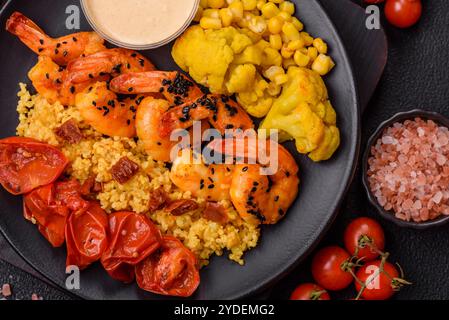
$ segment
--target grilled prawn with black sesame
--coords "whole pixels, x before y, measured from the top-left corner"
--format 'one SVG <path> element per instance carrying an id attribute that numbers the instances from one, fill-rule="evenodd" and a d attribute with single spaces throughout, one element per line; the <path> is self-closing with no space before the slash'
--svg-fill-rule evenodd
<path id="1" fill-rule="evenodd" d="M 208 148 L 219 153 L 233 149 L 233 155 L 248 161 L 236 164 L 233 171 L 229 192 L 232 203 L 241 217 L 247 221 L 254 224 L 274 224 L 284 217 L 297 196 L 299 188 L 298 166 L 295 160 L 288 150 L 278 143 L 271 140 L 267 140 L 263 142 L 259 141 L 253 144 L 242 138 L 237 138 L 230 141 L 222 140 L 215 140 L 208 145 Z M 261 155 L 267 155 L 269 161 L 263 161 L 258 157 Z"/>
<path id="2" fill-rule="evenodd" d="M 27 46 L 33 51 L 40 56 L 45 56 L 50 58 L 56 63 L 61 66 L 65 66 L 71 61 L 84 55 L 88 55 L 105 50 L 104 41 L 99 35 L 94 32 L 84 32 L 76 33 L 57 38 L 51 38 L 38 26 L 31 20 L 19 12 L 14 12 L 7 21 L 6 26 L 6 30 L 15 35 Z"/>
<path id="3" fill-rule="evenodd" d="M 141 94 L 154 93 L 161 93 L 172 105 L 170 109 L 162 116 L 160 126 L 161 136 L 166 137 L 170 136 L 173 131 L 177 129 L 187 129 L 191 127 L 194 121 L 208 120 L 212 126 L 223 134 L 228 129 L 240 129 L 244 130 L 254 128 L 254 123 L 247 113 L 233 100 L 225 96 L 204 94 L 196 84 L 186 76 L 179 72 L 173 72 L 153 71 L 142 73 L 132 73 L 120 76 L 112 80 L 110 85 L 112 90 L 119 93 L 137 93 Z"/>
<path id="4" fill-rule="evenodd" d="M 68 73 L 68 79 L 70 83 L 77 84 L 87 82 L 93 79 L 107 75 L 114 77 L 122 74 L 149 71 L 155 70 L 155 67 L 150 60 L 135 51 L 121 48 L 114 48 L 101 51 L 94 54 L 78 58 L 69 62 L 67 67 Z M 133 91 L 132 88 L 126 92 L 130 94 L 139 93 Z"/>

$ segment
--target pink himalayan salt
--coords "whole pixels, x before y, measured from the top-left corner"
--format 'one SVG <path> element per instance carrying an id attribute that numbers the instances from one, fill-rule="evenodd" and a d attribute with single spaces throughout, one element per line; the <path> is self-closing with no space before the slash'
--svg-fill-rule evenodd
<path id="1" fill-rule="evenodd" d="M 1 292 L 3 296 L 4 297 L 8 297 L 12 295 L 12 293 L 11 286 L 8 284 L 3 284 L 2 288 L 2 292 Z"/>
<path id="2" fill-rule="evenodd" d="M 421 222 L 436 218 L 442 215 L 449 215 L 449 128 L 439 127 L 434 121 L 417 118 L 413 120 L 407 120 L 402 123 L 396 123 L 384 131 L 383 135 L 374 145 L 371 149 L 371 155 L 368 161 L 369 166 L 368 177 L 370 188 L 381 206 L 388 211 L 392 210 L 399 219 Z"/>

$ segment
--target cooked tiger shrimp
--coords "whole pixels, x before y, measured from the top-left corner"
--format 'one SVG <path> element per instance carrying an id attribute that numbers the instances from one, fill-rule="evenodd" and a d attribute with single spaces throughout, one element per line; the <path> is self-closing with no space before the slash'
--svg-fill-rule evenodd
<path id="1" fill-rule="evenodd" d="M 69 35 L 58 38 L 51 38 L 39 27 L 31 20 L 19 12 L 14 12 L 7 21 L 6 26 L 6 30 L 15 35 L 27 46 L 38 55 L 42 56 L 46 56 L 50 58 L 59 65 L 63 66 L 67 65 L 70 61 L 84 55 L 88 55 L 105 50 L 104 41 L 99 35 L 94 32 L 82 32 Z"/>
<path id="2" fill-rule="evenodd" d="M 110 75 L 114 77 L 125 73 L 150 71 L 155 69 L 154 65 L 146 58 L 142 55 L 132 50 L 117 48 L 109 49 L 90 55 L 76 59 L 70 62 L 67 67 L 68 73 L 68 79 L 70 83 L 76 84 L 90 81 L 92 79 L 106 75 Z M 131 94 L 138 93 L 130 90 L 125 93 Z"/>
<path id="3" fill-rule="evenodd" d="M 161 136 L 169 136 L 175 129 L 185 129 L 191 127 L 194 121 L 208 119 L 209 123 L 223 135 L 227 129 L 238 129 L 245 130 L 254 128 L 254 123 L 250 117 L 239 104 L 228 97 L 216 95 L 206 95 L 196 100 L 173 108 L 165 113 L 161 121 Z"/>
<path id="4" fill-rule="evenodd" d="M 265 167 L 260 164 L 236 164 L 233 172 L 230 193 L 231 200 L 234 206 L 241 217 L 247 221 L 254 224 L 274 224 L 284 217 L 287 211 L 297 197 L 299 187 L 298 166 L 292 155 L 281 145 L 267 139 L 266 143 L 256 144 L 256 147 L 245 144 L 243 154 L 239 154 L 235 152 L 236 156 L 246 157 L 259 154 L 260 148 L 264 148 L 263 152 L 270 155 L 273 144 L 277 150 L 277 170 L 274 174 L 268 175 L 262 174 Z M 207 146 L 211 149 L 221 153 L 223 149 L 224 140 L 215 140 Z M 238 150 L 237 145 L 245 142 L 243 138 L 232 139 L 231 145 Z"/>
<path id="5" fill-rule="evenodd" d="M 143 97 L 139 97 L 135 99 L 129 98 L 123 101 L 118 101 L 117 96 L 114 92 L 110 91 L 106 82 L 98 82 L 87 88 L 82 92 L 76 95 L 75 105 L 79 110 L 85 122 L 93 127 L 97 131 L 105 135 L 111 136 L 130 137 L 134 137 L 136 133 L 135 122 L 137 107 Z"/>
<path id="6" fill-rule="evenodd" d="M 160 92 L 175 106 L 167 111 L 161 119 L 161 137 L 169 137 L 173 131 L 177 129 L 187 129 L 192 127 L 194 121 L 208 120 L 212 126 L 223 134 L 226 129 L 249 129 L 254 127 L 253 122 L 247 113 L 234 101 L 226 96 L 212 95 L 205 95 L 195 83 L 186 76 L 178 72 L 170 72 L 153 71 L 142 73 L 133 73 L 120 76 L 112 80 L 110 86 L 112 90 L 118 93 L 153 93 Z"/>
<path id="7" fill-rule="evenodd" d="M 140 93 L 162 93 L 165 98 L 173 105 L 180 105 L 186 102 L 195 100 L 204 95 L 199 87 L 195 83 L 182 73 L 175 71 L 168 72 L 166 71 L 149 71 L 151 72 L 128 73 L 117 77 L 111 81 L 110 88 L 115 92 L 123 94 L 128 94 L 129 92 Z"/>
<path id="8" fill-rule="evenodd" d="M 141 142 L 147 154 L 151 156 L 155 161 L 171 162 L 172 150 L 178 150 L 174 148 L 179 144 L 179 149 L 191 147 L 193 139 L 193 130 L 189 131 L 189 140 L 171 141 L 169 137 L 161 137 L 159 127 L 160 120 L 163 114 L 169 109 L 170 105 L 168 101 L 163 99 L 156 99 L 150 96 L 142 100 L 137 109 L 135 126 L 136 125 L 137 136 Z M 201 135 L 210 127 L 206 121 L 201 124 Z"/>
<path id="9" fill-rule="evenodd" d="M 29 71 L 28 76 L 37 92 L 45 98 L 48 102 L 52 103 L 59 102 L 64 105 L 75 105 L 75 98 L 76 94 L 82 91 L 92 84 L 88 82 L 80 84 L 70 84 L 67 80 L 67 73 L 66 69 L 62 68 L 53 61 L 50 57 L 44 56 L 39 56 L 37 64 Z M 94 80 L 96 81 L 106 81 L 108 77 L 104 77 Z"/>
<path id="10" fill-rule="evenodd" d="M 230 200 L 230 189 L 233 178 L 234 165 L 218 164 L 214 164 L 206 165 L 202 159 L 200 154 L 195 154 L 194 151 L 185 149 L 179 155 L 174 161 L 170 173 L 170 179 L 176 186 L 182 190 L 191 192 L 192 196 L 212 201 Z M 194 158 L 199 161 L 194 162 Z"/>

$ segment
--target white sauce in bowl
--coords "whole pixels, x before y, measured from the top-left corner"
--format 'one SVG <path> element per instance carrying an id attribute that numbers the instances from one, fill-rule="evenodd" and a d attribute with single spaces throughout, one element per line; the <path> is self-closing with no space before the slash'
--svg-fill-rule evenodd
<path id="1" fill-rule="evenodd" d="M 83 0 L 83 8 L 95 30 L 110 40 L 135 47 L 160 43 L 180 33 L 188 26 L 196 12 L 198 4 L 198 0 Z"/>

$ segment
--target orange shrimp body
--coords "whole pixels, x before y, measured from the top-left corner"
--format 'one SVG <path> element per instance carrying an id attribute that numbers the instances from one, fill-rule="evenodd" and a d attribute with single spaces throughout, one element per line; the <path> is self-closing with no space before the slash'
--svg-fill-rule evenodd
<path id="1" fill-rule="evenodd" d="M 92 79 L 100 77 L 108 74 L 114 77 L 122 74 L 155 70 L 154 65 L 146 58 L 140 54 L 132 50 L 117 48 L 106 50 L 87 56 L 76 59 L 70 62 L 67 67 L 68 73 L 68 80 L 70 83 L 77 84 L 89 81 Z M 127 92 L 128 94 L 139 93 L 132 90 Z"/>
<path id="2" fill-rule="evenodd" d="M 73 60 L 84 55 L 88 55 L 105 50 L 104 41 L 99 35 L 94 32 L 82 32 L 69 35 L 58 38 L 51 38 L 39 27 L 31 20 L 19 12 L 14 12 L 7 21 L 6 26 L 6 30 L 15 35 L 27 46 L 38 55 L 42 56 L 46 56 L 50 58 L 59 65 L 64 66 Z"/>
<path id="3" fill-rule="evenodd" d="M 109 90 L 106 82 L 99 82 L 87 88 L 82 92 L 76 95 L 75 105 L 79 110 L 85 122 L 93 127 L 97 131 L 105 135 L 112 136 L 129 137 L 134 137 L 136 133 L 135 122 L 137 107 L 142 98 L 133 99 L 129 98 L 123 101 L 118 101 L 116 94 Z"/>

